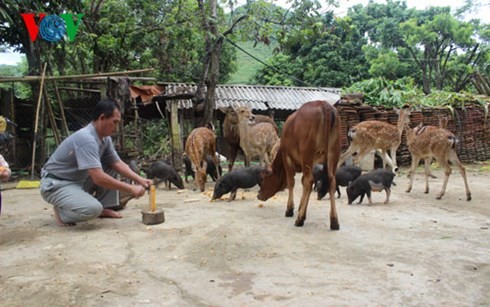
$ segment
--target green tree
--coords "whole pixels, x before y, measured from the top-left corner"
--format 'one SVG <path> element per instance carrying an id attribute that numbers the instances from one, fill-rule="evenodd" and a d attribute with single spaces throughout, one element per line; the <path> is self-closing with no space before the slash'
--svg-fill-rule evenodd
<path id="1" fill-rule="evenodd" d="M 414 18 L 402 24 L 401 26 L 404 36 L 404 41 L 403 43 L 410 53 L 416 64 L 422 70 L 423 89 L 426 94 L 430 93 L 432 84 L 439 90 L 443 89 L 448 80 L 451 64 L 458 54 L 458 50 L 465 53 L 467 63 L 472 61 L 478 51 L 478 45 L 472 37 L 473 32 L 473 27 L 468 23 L 458 21 L 448 13 L 440 13 L 435 10 L 430 10 L 427 12 L 422 12 L 418 18 Z"/>

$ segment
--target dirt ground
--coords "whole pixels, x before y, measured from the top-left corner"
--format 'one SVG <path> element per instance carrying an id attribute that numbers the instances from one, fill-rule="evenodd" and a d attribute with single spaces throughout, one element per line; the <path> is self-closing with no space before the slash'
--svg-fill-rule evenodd
<path id="1" fill-rule="evenodd" d="M 348 205 L 344 188 L 338 204 L 340 231 L 329 230 L 328 201 L 311 199 L 305 227 L 294 227 L 294 218 L 284 217 L 287 192 L 281 192 L 265 203 L 256 199 L 257 187 L 247 192 L 240 191 L 236 201 L 209 202 L 212 186 L 203 194 L 193 191 L 191 182 L 186 190 L 167 190 L 161 186 L 157 192 L 157 206 L 164 209 L 166 220 L 163 224 L 148 226 L 142 223 L 141 209 L 148 209 L 148 196 L 131 201 L 123 212 L 123 219 L 97 219 L 66 228 L 56 226 L 51 206 L 43 201 L 37 189 L 3 190 L 3 211 L 0 217 L 0 305 L 5 306 L 490 306 L 490 171 L 478 165 L 468 166 L 469 183 L 474 199 L 467 203 L 461 177 L 456 169 L 449 181 L 447 192 L 442 201 L 434 199 L 441 185 L 442 171 L 436 170 L 437 179 L 431 179 L 431 192 L 425 195 L 421 169 L 417 174 L 412 193 L 404 193 L 408 181 L 405 168 L 395 179 L 390 205 L 383 204 L 385 193 L 373 193 L 374 205 Z M 296 206 L 299 201 L 301 186 L 298 174 L 296 184 Z"/>

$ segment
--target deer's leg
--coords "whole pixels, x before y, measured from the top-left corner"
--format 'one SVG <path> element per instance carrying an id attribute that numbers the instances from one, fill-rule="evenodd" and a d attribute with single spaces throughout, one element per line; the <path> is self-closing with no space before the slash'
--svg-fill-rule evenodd
<path id="1" fill-rule="evenodd" d="M 357 149 L 357 146 L 351 144 L 347 150 L 341 155 L 337 165 L 337 168 L 340 168 L 347 158 L 353 154 Z"/>
<path id="2" fill-rule="evenodd" d="M 396 160 L 396 154 L 398 147 L 395 147 L 391 148 L 390 152 L 392 163 L 392 170 L 393 172 L 397 172 L 398 170 L 398 168 Z"/>
<path id="3" fill-rule="evenodd" d="M 412 162 L 409 174 L 410 176 L 409 186 L 407 187 L 406 192 L 408 193 L 411 191 L 413 183 L 414 176 L 415 170 L 418 165 L 420 161 L 420 158 L 413 155 L 412 156 Z"/>
<path id="4" fill-rule="evenodd" d="M 358 153 L 355 157 L 353 163 L 355 165 L 359 165 L 359 163 L 365 155 L 369 153 L 372 149 L 371 147 L 367 147 L 365 148 L 360 148 L 359 152 Z"/>
<path id="5" fill-rule="evenodd" d="M 424 193 L 427 194 L 429 193 L 429 176 L 431 176 L 430 169 L 430 159 L 432 158 L 425 158 L 424 161 L 424 166 L 425 184 L 425 189 Z"/>
<path id="6" fill-rule="evenodd" d="M 231 171 L 234 165 L 235 160 L 238 152 L 238 146 L 230 146 L 230 155 L 228 167 L 229 167 L 229 171 Z"/>
<path id="7" fill-rule="evenodd" d="M 391 167 L 392 171 L 396 171 L 392 160 L 388 154 L 386 150 L 381 150 L 382 157 L 383 161 L 383 165 L 387 164 Z"/>
<path id="8" fill-rule="evenodd" d="M 466 172 L 465 168 L 462 164 L 457 156 L 456 152 L 452 151 L 450 154 L 449 158 L 452 163 L 457 166 L 462 176 L 464 181 L 467 198 L 467 201 L 470 201 L 472 199 L 471 194 L 467 180 Z"/>
<path id="9" fill-rule="evenodd" d="M 217 156 L 215 151 L 213 155 L 213 160 L 215 164 L 215 166 L 217 178 L 216 180 L 220 179 L 221 176 L 220 175 L 219 169 L 220 163 L 219 158 L 218 160 Z"/>
<path id="10" fill-rule="evenodd" d="M 425 163 L 428 167 L 429 172 L 429 176 L 432 178 L 438 178 L 434 175 L 433 175 L 430 169 L 430 164 L 431 166 L 432 160 L 434 158 L 430 157 L 428 159 L 427 157 L 424 161 L 424 165 Z"/>
<path id="11" fill-rule="evenodd" d="M 437 161 L 441 166 L 444 170 L 445 174 L 444 180 L 442 185 L 441 190 L 439 194 L 436 198 L 436 199 L 440 199 L 444 196 L 447 184 L 452 170 L 448 162 L 445 158 L 446 157 L 442 157 L 439 159 L 437 159 Z"/>

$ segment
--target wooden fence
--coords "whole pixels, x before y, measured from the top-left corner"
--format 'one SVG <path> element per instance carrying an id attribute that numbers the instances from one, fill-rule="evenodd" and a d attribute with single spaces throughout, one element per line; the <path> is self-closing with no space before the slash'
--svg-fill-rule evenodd
<path id="1" fill-rule="evenodd" d="M 484 161 L 490 159 L 490 133 L 489 120 L 485 116 L 485 109 L 481 106 L 477 104 L 469 104 L 462 108 L 458 108 L 454 109 L 454 115 L 449 108 L 422 108 L 411 112 L 410 118 L 411 122 L 410 126 L 415 128 L 421 121 L 426 125 L 431 125 L 438 126 L 439 116 L 449 116 L 450 118 L 447 129 L 454 133 L 460 141 L 457 146 L 457 150 L 460 160 L 465 163 L 469 163 L 477 161 Z M 336 106 L 340 112 L 342 123 L 342 133 L 341 137 L 342 151 L 346 150 L 349 145 L 347 134 L 348 130 L 356 124 L 362 121 L 369 120 L 377 120 L 386 121 L 392 124 L 396 125 L 398 118 L 396 111 L 392 109 L 379 108 L 363 105 L 340 104 Z M 399 165 L 409 166 L 411 162 L 411 157 L 406 142 L 405 132 L 402 133 L 402 142 L 397 153 L 397 161 Z"/>

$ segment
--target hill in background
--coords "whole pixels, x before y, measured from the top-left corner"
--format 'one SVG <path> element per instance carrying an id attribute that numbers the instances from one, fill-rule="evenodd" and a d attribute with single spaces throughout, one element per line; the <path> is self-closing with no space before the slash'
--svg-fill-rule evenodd
<path id="1" fill-rule="evenodd" d="M 232 75 L 230 79 L 227 83 L 230 84 L 250 84 L 254 83 L 251 80 L 255 74 L 263 65 L 259 62 L 242 51 L 237 48 L 237 71 Z M 238 45 L 252 55 L 257 58 L 264 62 L 271 57 L 274 46 L 267 46 L 263 44 L 258 44 L 254 48 L 254 42 L 240 42 L 236 44 Z"/>

